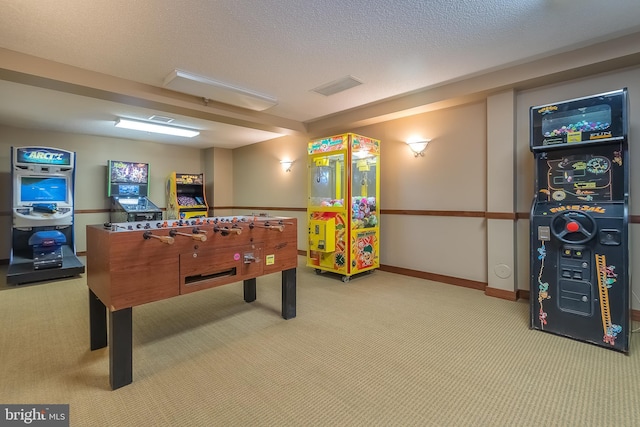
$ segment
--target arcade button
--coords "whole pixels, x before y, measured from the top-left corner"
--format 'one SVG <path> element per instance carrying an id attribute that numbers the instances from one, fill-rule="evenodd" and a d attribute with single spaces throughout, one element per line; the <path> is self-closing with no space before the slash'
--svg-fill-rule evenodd
<path id="1" fill-rule="evenodd" d="M 580 226 L 578 222 L 573 221 L 569 221 L 566 225 L 566 230 L 569 232 L 577 232 L 580 228 Z"/>
<path id="2" fill-rule="evenodd" d="M 574 250 L 573 253 L 573 257 L 576 258 L 582 258 L 583 256 L 583 254 L 581 250 Z"/>
<path id="3" fill-rule="evenodd" d="M 571 257 L 572 255 L 572 250 L 570 249 L 564 249 L 562 255 L 562 256 L 567 257 Z"/>

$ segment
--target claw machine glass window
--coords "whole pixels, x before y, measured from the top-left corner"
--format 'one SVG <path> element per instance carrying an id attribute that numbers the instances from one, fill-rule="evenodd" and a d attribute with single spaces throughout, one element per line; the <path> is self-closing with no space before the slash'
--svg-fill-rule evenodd
<path id="1" fill-rule="evenodd" d="M 309 179 L 310 185 L 310 198 L 309 202 L 311 206 L 322 207 L 342 207 L 344 204 L 344 195 L 345 187 L 344 183 L 345 153 L 336 153 L 338 154 L 323 155 L 317 156 L 312 159 L 310 166 L 310 175 Z"/>
<path id="2" fill-rule="evenodd" d="M 354 151 L 352 161 L 352 181 L 351 185 L 352 195 L 352 229 L 376 227 L 377 223 L 377 202 L 376 197 L 378 184 L 376 180 L 378 159 L 376 155 L 367 152 L 359 153 Z"/>

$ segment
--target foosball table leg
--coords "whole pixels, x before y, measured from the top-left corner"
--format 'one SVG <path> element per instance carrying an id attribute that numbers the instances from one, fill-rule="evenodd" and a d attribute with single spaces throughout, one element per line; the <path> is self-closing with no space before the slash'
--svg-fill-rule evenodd
<path id="1" fill-rule="evenodd" d="M 291 269 L 285 270 L 282 271 L 282 317 L 285 319 L 290 319 L 296 317 L 296 267 Z"/>
<path id="2" fill-rule="evenodd" d="M 244 301 L 250 303 L 248 302 L 252 302 L 256 300 L 256 278 L 252 278 L 252 279 L 245 280 L 243 281 L 244 293 Z"/>
<path id="3" fill-rule="evenodd" d="M 90 349 L 93 351 L 107 346 L 107 322 L 106 307 L 98 297 L 89 289 L 89 308 L 90 330 Z"/>
<path id="4" fill-rule="evenodd" d="M 110 312 L 109 319 L 109 354 L 110 376 L 110 382 L 112 390 L 119 388 L 132 383 L 132 307 Z"/>

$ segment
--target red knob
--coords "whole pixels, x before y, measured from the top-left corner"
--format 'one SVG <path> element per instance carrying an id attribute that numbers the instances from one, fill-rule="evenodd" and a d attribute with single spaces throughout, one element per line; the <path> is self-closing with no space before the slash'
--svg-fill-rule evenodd
<path id="1" fill-rule="evenodd" d="M 571 232 L 575 232 L 579 230 L 580 226 L 577 222 L 571 221 L 566 224 L 566 227 L 567 231 Z"/>

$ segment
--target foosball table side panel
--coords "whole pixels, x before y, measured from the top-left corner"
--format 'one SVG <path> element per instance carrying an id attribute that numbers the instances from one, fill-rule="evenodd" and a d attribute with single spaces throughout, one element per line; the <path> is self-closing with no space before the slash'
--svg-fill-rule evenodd
<path id="1" fill-rule="evenodd" d="M 91 225 L 86 226 L 86 243 L 87 247 L 86 254 L 87 285 L 91 290 L 102 302 L 107 307 L 111 307 L 111 289 L 110 258 L 109 249 L 111 245 L 109 233 L 103 232 L 102 228 Z"/>
<path id="2" fill-rule="evenodd" d="M 112 233 L 111 239 L 112 243 L 110 251 L 111 261 L 110 269 L 112 305 L 117 309 L 135 306 L 176 296 L 180 294 L 179 285 L 179 248 L 174 245 L 168 245 L 152 239 L 143 239 L 141 230 L 127 233 Z"/>
<path id="3" fill-rule="evenodd" d="M 298 256 L 297 245 L 297 220 L 294 218 L 288 218 L 287 221 L 292 225 L 287 225 L 282 232 L 268 230 L 265 236 L 263 252 L 264 250 L 264 262 L 263 274 L 268 274 L 290 269 L 297 267 Z"/>

